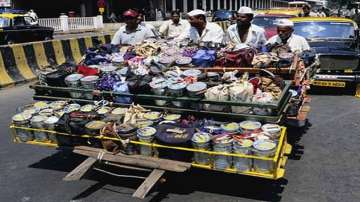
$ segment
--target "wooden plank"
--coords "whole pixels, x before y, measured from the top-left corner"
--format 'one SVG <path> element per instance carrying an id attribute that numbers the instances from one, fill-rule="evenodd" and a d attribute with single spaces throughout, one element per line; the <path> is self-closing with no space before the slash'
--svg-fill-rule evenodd
<path id="1" fill-rule="evenodd" d="M 152 170 L 150 169 L 143 168 L 132 166 L 123 165 L 119 164 L 111 163 L 107 161 L 105 163 L 106 165 L 110 165 L 116 167 L 127 169 L 141 171 L 149 172 Z"/>
<path id="2" fill-rule="evenodd" d="M 191 163 L 177 161 L 165 159 L 161 159 L 157 158 L 138 155 L 126 155 L 119 153 L 115 155 L 111 153 L 107 152 L 102 149 L 95 148 L 83 146 L 79 146 L 74 148 L 73 152 L 78 154 L 83 155 L 90 157 L 97 158 L 100 152 L 104 152 L 102 159 L 106 161 L 109 161 L 117 163 L 141 167 L 156 169 L 160 169 L 168 171 L 179 172 L 184 172 L 191 168 Z"/>
<path id="3" fill-rule="evenodd" d="M 146 195 L 156 183 L 162 176 L 165 172 L 164 170 L 154 169 L 151 173 L 146 179 L 139 187 L 132 196 L 137 198 L 144 199 Z"/>
<path id="4" fill-rule="evenodd" d="M 89 157 L 67 175 L 62 179 L 65 181 L 76 181 L 81 179 L 89 170 L 97 160 L 95 158 Z"/>

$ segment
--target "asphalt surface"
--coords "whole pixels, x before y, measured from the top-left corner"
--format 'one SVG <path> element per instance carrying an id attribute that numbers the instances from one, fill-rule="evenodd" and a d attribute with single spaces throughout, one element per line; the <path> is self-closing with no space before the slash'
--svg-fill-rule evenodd
<path id="1" fill-rule="evenodd" d="M 196 170 L 181 174 L 169 174 L 165 183 L 154 188 L 144 201 L 173 201 L 178 202 L 202 201 L 206 202 L 217 201 L 225 202 L 246 201 L 289 201 L 294 202 L 343 201 L 347 202 L 360 201 L 360 157 L 359 153 L 360 143 L 360 98 L 348 95 L 313 95 L 311 104 L 312 108 L 310 115 L 308 127 L 303 130 L 289 130 L 289 141 L 294 147 L 291 157 L 287 164 L 285 178 L 276 182 L 249 177 Z M 12 143 L 8 127 L 11 116 L 15 113 L 16 107 L 30 103 L 32 92 L 27 86 L 20 86 L 0 91 L 0 124 L 1 128 L 0 151 L 0 201 L 14 201 L 25 202 L 29 201 L 40 202 L 75 201 L 142 201 L 131 197 L 137 186 L 141 184 L 141 180 L 132 180 L 110 176 L 93 171 L 88 174 L 85 179 L 75 182 L 65 182 L 61 179 L 82 161 L 82 157 L 48 148 L 30 145 Z"/>

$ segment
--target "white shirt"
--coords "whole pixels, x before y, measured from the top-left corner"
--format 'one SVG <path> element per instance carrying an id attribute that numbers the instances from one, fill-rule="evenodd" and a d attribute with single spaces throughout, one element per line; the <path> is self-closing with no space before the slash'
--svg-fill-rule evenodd
<path id="1" fill-rule="evenodd" d="M 287 44 L 293 53 L 294 52 L 302 52 L 306 50 L 310 50 L 310 47 L 308 43 L 304 37 L 298 35 L 292 34 L 288 40 L 287 39 Z M 274 43 L 282 44 L 282 42 L 279 36 L 277 35 L 275 35 L 268 40 L 266 44 L 276 44 Z"/>
<path id="2" fill-rule="evenodd" d="M 315 13 L 311 11 L 310 12 L 308 17 L 317 17 L 319 16 Z M 301 17 L 305 17 L 303 12 L 298 16 Z"/>
<path id="3" fill-rule="evenodd" d="M 140 25 L 145 27 L 151 30 L 155 36 L 155 37 L 159 37 L 159 34 L 157 30 L 154 26 L 155 25 L 153 25 L 149 23 L 141 22 Z"/>
<path id="4" fill-rule="evenodd" d="M 170 38 L 175 38 L 179 36 L 183 33 L 190 29 L 190 25 L 188 21 L 186 20 L 181 20 L 181 18 L 178 24 L 173 24 L 175 23 L 171 20 L 165 21 L 160 27 L 159 31 L 161 35 L 166 36 Z"/>
<path id="5" fill-rule="evenodd" d="M 190 27 L 190 29 L 182 35 L 178 38 L 180 39 L 184 39 L 187 38 L 191 40 L 195 43 L 205 42 L 222 43 L 224 38 L 224 34 L 223 30 L 220 26 L 215 23 L 207 22 L 206 25 L 205 29 L 203 31 L 201 36 L 199 35 L 198 30 L 194 27 Z"/>
<path id="6" fill-rule="evenodd" d="M 152 31 L 148 28 L 140 25 L 138 26 L 135 32 L 131 32 L 131 33 L 126 30 L 126 25 L 125 25 L 121 27 L 120 28 L 115 34 L 111 42 L 111 44 L 116 45 L 123 44 L 134 45 L 138 43 L 141 43 L 146 39 L 150 38 L 155 37 L 155 36 Z"/>
<path id="7" fill-rule="evenodd" d="M 259 49 L 260 49 L 263 44 L 264 46 L 266 42 L 265 31 L 264 29 L 256 25 L 252 24 L 249 28 L 246 40 L 243 43 L 241 40 L 238 31 L 237 24 L 234 24 L 230 26 L 227 31 L 227 40 L 228 40 L 233 43 L 237 46 L 241 46 L 245 45 Z"/>
<path id="8" fill-rule="evenodd" d="M 319 12 L 318 17 L 326 17 L 326 16 L 325 12 L 321 12 L 323 11 Z"/>

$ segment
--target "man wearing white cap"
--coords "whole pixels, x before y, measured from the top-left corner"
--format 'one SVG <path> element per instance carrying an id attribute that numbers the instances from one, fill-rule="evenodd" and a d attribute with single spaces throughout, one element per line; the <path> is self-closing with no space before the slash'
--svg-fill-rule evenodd
<path id="1" fill-rule="evenodd" d="M 296 52 L 298 53 L 302 52 L 306 50 L 310 50 L 310 47 L 308 43 L 304 37 L 297 35 L 293 34 L 294 30 L 293 28 L 295 24 L 291 21 L 287 19 L 280 19 L 277 24 L 277 29 L 278 35 L 276 35 L 270 38 L 267 42 L 267 46 L 282 45 L 288 45 L 292 52 Z"/>
<path id="2" fill-rule="evenodd" d="M 221 27 L 218 25 L 214 23 L 208 22 L 206 20 L 206 12 L 202 10 L 196 9 L 188 13 L 189 21 L 191 28 L 178 38 L 180 39 L 184 39 L 186 38 L 190 39 L 193 43 L 208 42 L 217 43 L 222 43 L 224 38 L 224 33 Z"/>
<path id="3" fill-rule="evenodd" d="M 237 22 L 237 23 L 230 26 L 227 31 L 227 40 L 235 45 L 235 49 L 237 47 L 245 47 L 247 46 L 255 48 L 260 50 L 262 46 L 266 43 L 265 33 L 264 29 L 256 25 L 250 23 L 253 19 L 254 15 L 254 13 L 252 9 L 248 7 L 242 7 L 238 10 L 236 18 Z"/>

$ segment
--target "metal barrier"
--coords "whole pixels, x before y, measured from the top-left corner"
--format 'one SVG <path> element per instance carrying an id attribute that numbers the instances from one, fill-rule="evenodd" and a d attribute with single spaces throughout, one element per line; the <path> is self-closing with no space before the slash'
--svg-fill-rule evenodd
<path id="1" fill-rule="evenodd" d="M 58 18 L 40 18 L 38 21 L 40 26 L 51 27 L 57 32 L 81 31 L 84 30 L 93 30 L 102 29 L 104 26 L 103 21 L 103 17 L 101 16 L 89 17 L 69 17 L 65 15 L 63 15 Z"/>
<path id="2" fill-rule="evenodd" d="M 111 42 L 111 35 L 103 35 L 99 36 L 81 38 L 62 40 L 57 40 L 37 42 L 19 44 L 4 46 L 0 46 L 0 88 L 36 79 L 38 71 L 46 67 L 51 66 L 60 65 L 67 61 L 73 61 L 77 63 L 80 61 L 87 48 L 93 47 L 95 42 L 100 41 L 102 44 Z"/>
<path id="3" fill-rule="evenodd" d="M 95 27 L 94 21 L 95 23 L 94 17 L 80 17 L 82 18 L 73 17 L 68 19 L 69 25 L 69 30 L 73 30 L 94 29 Z"/>
<path id="4" fill-rule="evenodd" d="M 40 26 L 49 27 L 55 28 L 53 29 L 56 31 L 62 31 L 61 22 L 60 18 L 40 18 L 38 21 Z"/>

